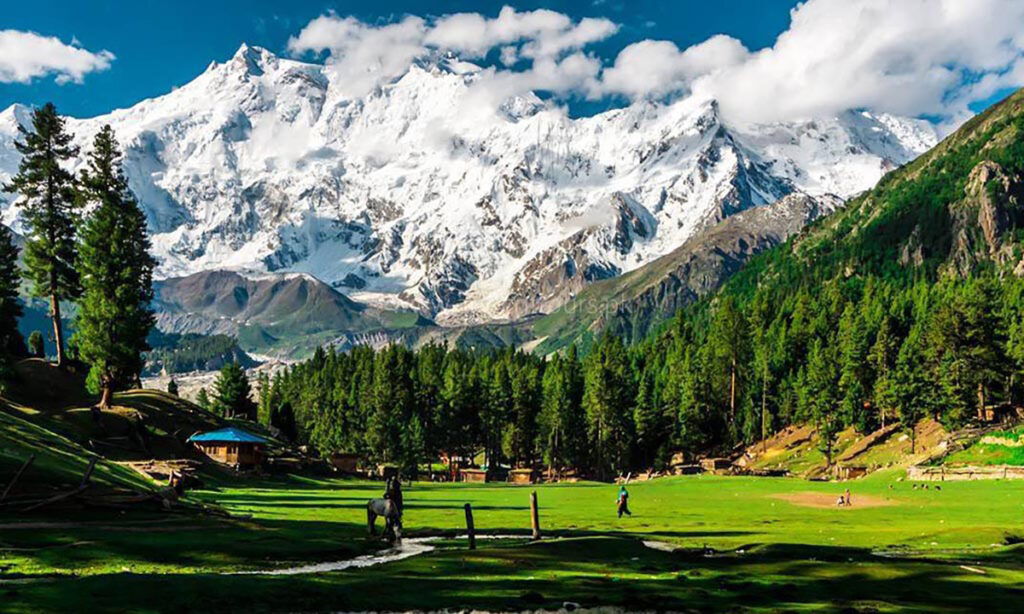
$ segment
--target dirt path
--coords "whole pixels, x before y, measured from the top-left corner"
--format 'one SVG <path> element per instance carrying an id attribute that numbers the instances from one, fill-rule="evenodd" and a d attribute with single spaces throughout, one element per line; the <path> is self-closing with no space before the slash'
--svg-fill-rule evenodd
<path id="1" fill-rule="evenodd" d="M 851 494 L 852 506 L 839 506 L 835 504 L 840 494 L 808 492 L 793 493 L 771 495 L 772 498 L 783 500 L 798 506 L 818 508 L 831 508 L 841 510 L 850 510 L 898 505 L 898 501 L 867 495 Z"/>

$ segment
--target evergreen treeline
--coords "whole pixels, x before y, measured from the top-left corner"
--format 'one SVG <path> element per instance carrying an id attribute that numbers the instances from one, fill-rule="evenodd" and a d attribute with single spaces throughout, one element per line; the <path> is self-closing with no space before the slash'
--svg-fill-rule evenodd
<path id="1" fill-rule="evenodd" d="M 166 333 L 153 329 L 149 338 L 149 345 L 153 348 L 146 356 L 146 374 L 165 372 L 170 374 L 204 370 L 210 368 L 215 368 L 242 358 L 242 366 L 251 366 L 253 361 L 244 359 L 248 356 L 242 351 L 234 337 L 220 334 L 206 335 L 191 333 L 182 334 Z"/>
<path id="2" fill-rule="evenodd" d="M 371 460 L 410 467 L 445 456 L 465 457 L 484 452 L 487 464 L 532 465 L 541 462 L 556 469 L 574 469 L 602 477 L 648 467 L 665 468 L 674 452 L 713 453 L 766 436 L 790 424 L 812 422 L 817 428 L 821 450 L 829 457 L 838 432 L 850 425 L 863 433 L 898 422 L 907 427 L 930 415 L 955 428 L 977 417 L 982 407 L 1001 402 L 1021 402 L 1024 395 L 1024 280 L 981 277 L 937 283 L 918 282 L 905 287 L 873 277 L 857 278 L 773 297 L 762 295 L 743 305 L 730 297 L 678 315 L 669 330 L 644 343 L 627 348 L 615 337 L 605 336 L 581 359 L 573 348 L 548 360 L 514 350 L 476 352 L 431 345 L 414 352 L 397 345 L 378 350 L 359 346 L 346 354 L 320 349 L 312 359 L 260 381 L 259 420 L 325 455 L 340 451 L 361 453 Z"/>
<path id="3" fill-rule="evenodd" d="M 122 169 L 120 150 L 109 125 L 99 129 L 79 177 L 67 170 L 67 163 L 80 154 L 53 104 L 47 104 L 33 113 L 31 130 L 20 127 L 21 137 L 15 145 L 22 157 L 17 175 L 3 188 L 20 196 L 26 229 L 23 277 L 30 282 L 32 296 L 49 299 L 58 366 L 65 367 L 71 359 L 85 363 L 89 367 L 88 384 L 91 391 L 100 394 L 100 407 L 108 407 L 114 390 L 138 383 L 142 367 L 142 353 L 149 348 L 145 342 L 154 320 L 151 312 L 153 259 L 150 255 L 144 215 L 130 191 Z M 17 252 L 8 229 L 0 233 L 0 338 L 5 364 L 28 353 L 15 325 L 20 314 Z M 65 344 L 61 315 L 61 302 L 76 300 L 75 337 Z M 37 352 L 42 338 L 35 338 L 32 345 Z"/>

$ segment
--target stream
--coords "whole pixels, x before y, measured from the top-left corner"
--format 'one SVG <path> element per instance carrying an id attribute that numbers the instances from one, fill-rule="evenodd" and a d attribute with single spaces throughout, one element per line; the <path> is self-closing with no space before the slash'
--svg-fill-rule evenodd
<path id="1" fill-rule="evenodd" d="M 292 575 L 329 572 L 369 567 L 401 560 L 428 553 L 435 550 L 434 542 L 445 540 L 452 540 L 467 537 L 463 535 L 454 537 L 436 536 L 403 539 L 399 545 L 380 551 L 343 560 L 314 563 L 276 569 L 229 572 L 223 575 Z M 513 540 L 528 540 L 529 538 L 522 535 L 477 535 L 476 540 L 508 539 Z"/>

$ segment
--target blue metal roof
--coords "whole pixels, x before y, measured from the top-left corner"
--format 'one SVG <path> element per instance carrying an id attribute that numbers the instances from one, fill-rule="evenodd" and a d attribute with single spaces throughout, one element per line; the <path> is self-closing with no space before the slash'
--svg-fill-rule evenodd
<path id="1" fill-rule="evenodd" d="M 260 443 L 267 443 L 266 439 L 252 434 L 234 427 L 230 427 L 222 429 L 193 435 L 189 439 L 189 441 L 196 442 L 237 442 Z"/>

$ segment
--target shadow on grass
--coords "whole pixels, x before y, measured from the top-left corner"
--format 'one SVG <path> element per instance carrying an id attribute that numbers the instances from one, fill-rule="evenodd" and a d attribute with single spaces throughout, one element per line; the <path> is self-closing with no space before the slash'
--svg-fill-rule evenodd
<path id="1" fill-rule="evenodd" d="M 751 608 L 851 611 L 890 610 L 924 612 L 1012 611 L 1024 595 L 1019 585 L 1020 573 L 983 577 L 950 564 L 898 559 L 879 559 L 859 549 L 778 545 L 745 555 L 707 557 L 697 552 L 665 553 L 647 549 L 634 539 L 587 537 L 520 545 L 483 544 L 475 551 L 448 549 L 374 568 L 294 577 L 250 577 L 191 574 L 150 575 L 116 574 L 78 578 L 45 579 L 23 585 L 0 585 L 0 595 L 7 611 L 67 610 L 86 599 L 90 609 L 109 611 L 142 609 L 161 612 L 201 611 L 297 611 L 468 608 L 495 610 L 554 609 L 569 601 L 585 606 L 618 606 L 627 609 L 729 611 Z"/>

